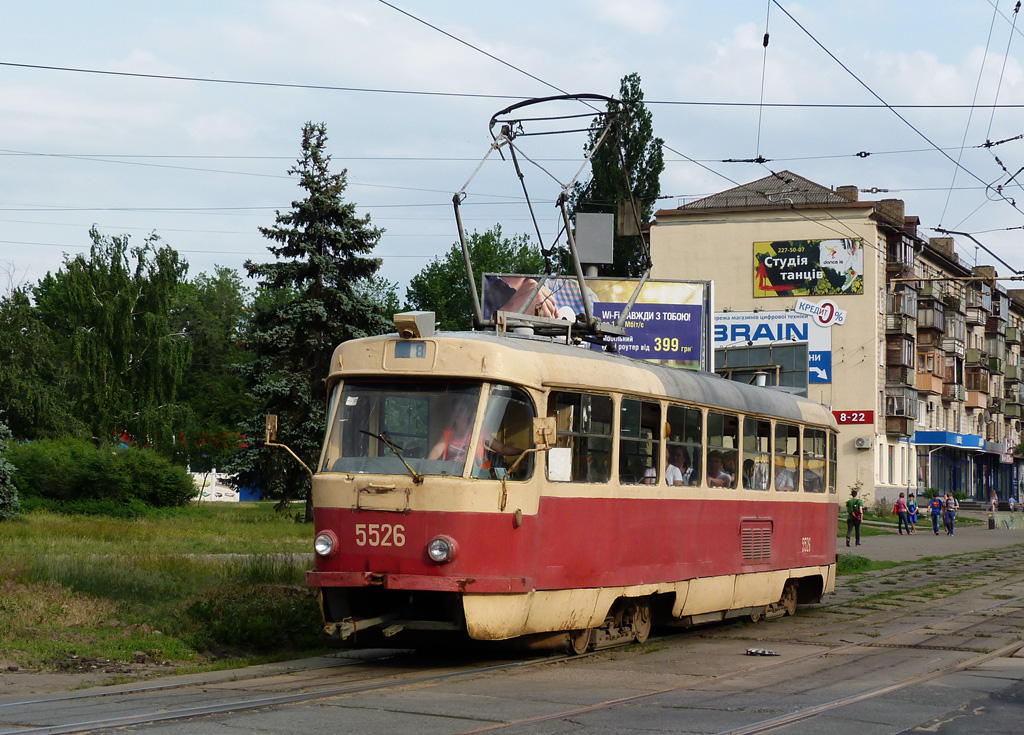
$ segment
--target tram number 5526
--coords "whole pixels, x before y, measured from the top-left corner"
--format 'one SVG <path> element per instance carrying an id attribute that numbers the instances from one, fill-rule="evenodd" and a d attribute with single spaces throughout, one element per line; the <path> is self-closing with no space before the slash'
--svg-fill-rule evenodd
<path id="1" fill-rule="evenodd" d="M 355 538 L 357 546 L 385 547 L 390 546 L 405 546 L 405 531 L 404 526 L 396 524 L 355 524 Z"/>

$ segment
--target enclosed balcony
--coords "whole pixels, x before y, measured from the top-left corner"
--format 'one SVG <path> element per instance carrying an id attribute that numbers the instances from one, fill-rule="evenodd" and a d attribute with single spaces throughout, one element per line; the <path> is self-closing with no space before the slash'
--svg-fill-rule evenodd
<path id="1" fill-rule="evenodd" d="M 1015 383 L 1020 381 L 1021 370 L 1018 364 L 1008 364 L 1005 366 L 1004 381 L 1007 383 Z"/>
<path id="2" fill-rule="evenodd" d="M 891 313 L 886 315 L 886 334 L 892 334 L 913 335 L 916 331 L 916 324 L 915 319 L 903 314 L 893 314 Z"/>
<path id="3" fill-rule="evenodd" d="M 990 316 L 986 319 L 985 326 L 985 330 L 986 334 L 997 334 L 1001 336 L 1005 336 L 1007 326 L 1005 321 L 1002 317 L 996 316 Z"/>
<path id="4" fill-rule="evenodd" d="M 1021 340 L 1021 329 L 1018 327 L 1006 327 L 1005 338 L 1007 344 L 1020 344 Z"/>
<path id="5" fill-rule="evenodd" d="M 965 401 L 966 395 L 966 390 L 964 384 L 954 383 L 944 383 L 943 388 L 942 399 L 945 401 L 954 401 L 961 402 Z"/>

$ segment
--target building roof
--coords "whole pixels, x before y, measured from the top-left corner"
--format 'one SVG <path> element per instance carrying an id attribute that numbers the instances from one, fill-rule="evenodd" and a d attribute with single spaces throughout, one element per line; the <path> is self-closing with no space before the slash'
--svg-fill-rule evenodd
<path id="1" fill-rule="evenodd" d="M 780 206 L 820 206 L 851 205 L 865 207 L 873 207 L 873 202 L 857 202 L 830 189 L 785 170 L 748 183 L 683 205 L 673 210 L 662 210 L 657 214 L 666 214 L 699 210 L 722 209 L 776 208 Z"/>

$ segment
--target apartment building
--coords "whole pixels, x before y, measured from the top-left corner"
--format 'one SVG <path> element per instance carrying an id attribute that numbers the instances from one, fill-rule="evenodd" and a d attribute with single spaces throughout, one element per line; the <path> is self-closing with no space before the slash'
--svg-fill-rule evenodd
<path id="1" fill-rule="evenodd" d="M 827 188 L 786 171 L 658 213 L 650 231 L 654 278 L 714 280 L 716 370 L 736 380 L 760 379 L 803 393 L 829 407 L 840 424 L 840 487 L 873 487 L 877 496 L 893 498 L 900 490 L 951 489 L 984 500 L 995 490 L 1002 499 L 1018 492 L 1024 461 L 1012 454 L 1021 437 L 1022 390 L 1020 360 L 1024 292 L 1003 287 L 993 266 L 968 266 L 958 259 L 952 238 L 926 239 L 918 235 L 919 219 L 905 214 L 903 200 L 861 201 L 856 187 Z"/>

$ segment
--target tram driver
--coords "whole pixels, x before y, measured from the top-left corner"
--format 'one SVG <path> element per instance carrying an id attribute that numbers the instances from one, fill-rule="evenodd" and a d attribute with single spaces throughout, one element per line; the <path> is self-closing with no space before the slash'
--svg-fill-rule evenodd
<path id="1" fill-rule="evenodd" d="M 443 460 L 457 462 L 465 462 L 472 437 L 473 417 L 473 408 L 468 400 L 463 399 L 455 402 L 452 407 L 452 421 L 450 426 L 443 429 L 441 438 L 430 451 L 427 458 L 431 460 Z M 477 451 L 476 464 L 485 469 L 490 469 L 490 463 L 486 458 L 486 450 L 508 457 L 518 457 L 522 451 L 498 441 L 494 435 L 483 429 Z"/>

